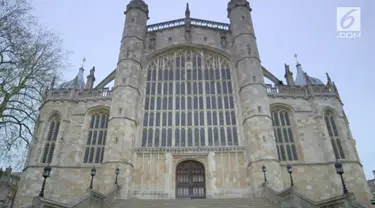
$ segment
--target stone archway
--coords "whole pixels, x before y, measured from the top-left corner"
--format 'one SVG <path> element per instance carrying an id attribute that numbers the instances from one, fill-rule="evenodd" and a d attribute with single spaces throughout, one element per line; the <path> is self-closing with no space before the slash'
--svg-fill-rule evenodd
<path id="1" fill-rule="evenodd" d="M 185 161 L 178 164 L 176 168 L 176 198 L 206 198 L 205 175 L 205 169 L 203 164 L 199 162 L 190 160 L 189 161 Z"/>

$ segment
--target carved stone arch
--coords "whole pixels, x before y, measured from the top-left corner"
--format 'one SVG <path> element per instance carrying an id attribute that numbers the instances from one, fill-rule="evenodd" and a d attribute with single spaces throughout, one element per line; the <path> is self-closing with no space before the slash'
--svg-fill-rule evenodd
<path id="1" fill-rule="evenodd" d="M 195 158 L 191 157 L 193 158 L 187 157 L 189 158 L 183 158 L 176 161 L 175 163 L 174 170 L 178 165 L 179 164 L 186 161 L 195 161 L 200 163 L 204 166 L 205 170 L 207 170 L 207 166 L 208 168 L 206 161 L 202 159 L 198 158 Z"/>
<path id="2" fill-rule="evenodd" d="M 85 164 L 101 163 L 103 160 L 107 135 L 108 121 L 110 109 L 108 106 L 103 105 L 99 105 L 90 108 L 86 111 L 82 134 L 84 138 L 80 144 L 85 145 L 80 155 L 80 156 Z"/>
<path id="3" fill-rule="evenodd" d="M 206 178 L 207 172 L 206 167 L 203 162 L 196 159 L 191 159 L 185 158 L 187 159 L 180 160 L 180 162 L 176 163 L 175 171 L 176 191 L 176 198 L 206 198 Z"/>
<path id="4" fill-rule="evenodd" d="M 55 154 L 58 147 L 59 146 L 57 140 L 58 142 L 60 134 L 62 119 L 62 115 L 58 110 L 54 110 L 49 113 L 46 121 L 43 127 L 43 132 L 41 133 L 41 137 L 42 141 L 39 146 L 40 150 L 38 158 L 39 158 L 41 163 L 51 163 L 53 160 Z"/>
<path id="5" fill-rule="evenodd" d="M 324 122 L 325 128 L 324 128 L 327 135 L 331 142 L 334 153 L 336 159 L 346 159 L 348 156 L 348 146 L 347 146 L 344 138 L 348 137 L 346 136 L 342 130 L 343 130 L 340 126 L 340 116 L 337 111 L 333 108 L 329 106 L 325 106 L 320 113 L 322 117 Z M 326 116 L 329 115 L 328 117 Z"/>
<path id="6" fill-rule="evenodd" d="M 56 110 L 52 110 L 52 111 L 48 113 L 46 117 L 44 118 L 47 118 L 42 120 L 46 120 L 44 121 L 48 122 L 56 116 L 58 116 L 60 119 L 61 121 L 63 118 L 62 113 L 60 111 Z"/>
<path id="7" fill-rule="evenodd" d="M 295 113 L 295 109 L 290 105 L 283 103 L 274 103 L 270 105 L 270 111 L 273 122 L 273 124 L 275 135 L 274 135 L 277 147 L 278 155 L 281 160 L 285 160 L 283 156 L 283 151 L 286 158 L 290 158 L 285 161 L 289 161 L 291 156 L 295 160 L 299 161 L 303 160 L 303 151 L 300 140 L 300 136 L 298 131 Z M 289 122 L 285 120 L 287 116 L 288 114 L 288 118 L 290 125 L 283 126 Z M 289 135 L 286 140 L 285 138 L 285 134 Z M 290 154 L 288 148 L 292 148 Z M 279 122 L 274 121 L 275 117 Z M 283 132 L 286 128 L 287 133 Z M 281 130 L 281 135 L 279 134 L 279 130 Z M 284 124 L 282 124 L 282 120 L 284 120 Z M 294 138 L 292 143 L 291 138 Z M 284 115 L 284 118 L 281 116 Z M 295 151 L 292 149 L 295 148 Z"/>
<path id="8" fill-rule="evenodd" d="M 107 106 L 103 105 L 96 105 L 98 106 L 94 106 L 86 110 L 85 115 L 90 115 L 97 112 L 105 112 L 109 114 L 110 110 L 111 109 Z"/>
<path id="9" fill-rule="evenodd" d="M 243 132 L 239 123 L 238 113 L 239 105 L 236 81 L 236 69 L 234 71 L 229 58 L 222 53 L 206 47 L 196 47 L 181 45 L 157 51 L 149 56 L 149 61 L 147 64 L 147 76 L 146 81 L 142 83 L 143 95 L 142 100 L 144 104 L 143 115 L 144 128 L 149 130 L 139 129 L 143 133 L 141 147 L 148 147 L 155 139 L 152 135 L 152 131 L 156 130 L 154 126 L 159 126 L 160 117 L 159 112 L 164 112 L 169 108 L 179 109 L 180 114 L 176 114 L 171 120 L 176 121 L 187 122 L 187 126 L 194 126 L 194 128 L 202 128 L 210 125 L 219 126 L 215 121 L 225 122 L 230 130 L 223 133 L 213 132 L 207 129 L 208 133 L 194 135 L 190 138 L 188 130 L 186 137 L 185 127 L 185 123 L 180 125 L 177 123 L 175 128 L 172 124 L 161 126 L 175 129 L 174 140 L 174 145 L 185 148 L 185 141 L 189 142 L 188 146 L 209 146 L 214 144 L 218 146 L 237 146 L 243 137 L 240 136 Z M 173 69 L 165 67 L 165 59 L 173 59 Z M 213 112 L 212 119 L 212 125 L 204 120 L 211 121 L 211 117 L 200 116 L 201 111 L 203 113 L 209 113 Z M 203 99 L 210 100 L 208 105 Z M 216 115 L 219 109 L 222 114 Z M 221 115 L 222 120 L 216 119 Z M 173 98 L 170 103 L 168 98 Z M 221 135 L 220 142 L 218 135 Z M 161 61 L 164 65 L 159 65 Z"/>
<path id="10" fill-rule="evenodd" d="M 288 104 L 277 102 L 278 103 L 273 103 L 270 105 L 270 109 L 271 111 L 277 109 L 283 109 L 288 111 L 292 114 L 294 115 L 295 113 L 295 109 L 293 108 L 294 107 Z"/>
<path id="11" fill-rule="evenodd" d="M 43 139 L 47 137 L 49 127 L 50 123 L 53 119 L 58 119 L 61 123 L 63 119 L 62 113 L 59 111 L 55 109 L 48 113 L 44 118 L 40 120 L 42 123 L 42 125 L 38 127 L 41 131 L 40 135 L 41 139 Z M 39 131 L 38 129 L 37 131 Z"/>
<path id="12" fill-rule="evenodd" d="M 110 108 L 108 106 L 102 105 L 96 105 L 98 106 L 94 106 L 86 110 L 85 115 L 84 123 L 83 127 L 84 126 L 83 130 L 86 132 L 90 124 L 91 119 L 91 115 L 92 115 L 96 113 L 103 113 L 108 115 L 109 118 Z"/>
<path id="13" fill-rule="evenodd" d="M 169 46 L 158 50 L 145 57 L 144 58 L 141 62 L 142 62 L 142 66 L 148 66 L 149 62 L 153 59 L 164 54 L 169 53 L 172 51 L 185 50 L 204 50 L 210 53 L 211 53 L 222 56 L 223 57 L 230 63 L 232 69 L 233 69 L 235 65 L 233 59 L 230 54 L 222 50 L 213 47 L 197 44 L 179 44 L 177 45 Z"/>
<path id="14" fill-rule="evenodd" d="M 332 113 L 332 114 L 337 120 L 338 116 L 339 118 L 340 116 L 336 110 L 330 106 L 326 106 L 322 107 L 320 112 L 319 113 L 320 116 L 324 117 L 327 114 L 325 113 L 330 113 L 328 112 Z"/>

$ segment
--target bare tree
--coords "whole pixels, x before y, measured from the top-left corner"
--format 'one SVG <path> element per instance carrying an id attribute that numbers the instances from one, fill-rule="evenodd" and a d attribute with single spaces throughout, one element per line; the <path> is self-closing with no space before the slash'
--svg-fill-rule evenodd
<path id="1" fill-rule="evenodd" d="M 61 42 L 57 36 L 40 26 L 31 14 L 31 6 L 27 0 L 10 0 L 0 1 L 0 161 L 11 158 L 13 164 L 15 159 L 19 159 L 23 160 L 33 134 L 33 129 L 38 117 L 39 108 L 42 102 L 44 92 L 63 65 L 65 56 L 61 46 Z"/>

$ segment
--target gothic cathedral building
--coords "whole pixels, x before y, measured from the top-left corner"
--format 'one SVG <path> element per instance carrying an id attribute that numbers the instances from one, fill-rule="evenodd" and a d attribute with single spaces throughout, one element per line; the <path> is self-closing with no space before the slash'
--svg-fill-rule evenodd
<path id="1" fill-rule="evenodd" d="M 125 21 L 117 68 L 95 86 L 94 67 L 85 80 L 83 67 L 74 79 L 57 86 L 52 85 L 46 93 L 17 194 L 16 208 L 30 204 L 41 189 L 43 168 L 48 164 L 52 167 L 51 176 L 47 179 L 44 198 L 64 203 L 71 202 L 82 196 L 90 186 L 92 167 L 97 168 L 92 187 L 100 193 L 107 193 L 112 189 L 115 179 L 121 187 L 117 198 L 126 199 L 231 198 L 244 198 L 262 195 L 262 188 L 266 175 L 268 185 L 278 192 L 291 187 L 290 175 L 298 193 L 312 200 L 318 201 L 342 195 L 342 183 L 334 168 L 335 161 L 340 161 L 345 172 L 344 177 L 348 191 L 354 194 L 357 201 L 368 204 L 371 196 L 337 88 L 327 74 L 327 82 L 308 76 L 297 61 L 295 79 L 289 66 L 285 64 L 285 81 L 280 80 L 261 64 L 251 13 L 250 3 L 246 0 L 230 0 L 228 6 L 229 24 L 192 18 L 187 4 L 185 18 L 150 25 L 147 24 L 149 9 L 143 0 L 133 0 L 126 6 Z M 115 85 L 110 89 L 105 87 L 113 80 Z M 287 165 L 291 165 L 292 173 L 288 174 Z M 266 85 L 265 78 L 274 83 Z M 115 171 L 118 167 L 119 172 L 116 180 Z"/>

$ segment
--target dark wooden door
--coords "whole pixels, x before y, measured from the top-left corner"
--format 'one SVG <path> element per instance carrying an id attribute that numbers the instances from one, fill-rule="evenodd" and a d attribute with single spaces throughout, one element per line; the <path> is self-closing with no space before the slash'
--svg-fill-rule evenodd
<path id="1" fill-rule="evenodd" d="M 205 171 L 204 167 L 201 163 L 194 161 L 186 161 L 179 164 L 176 169 L 176 198 L 206 198 L 205 187 Z"/>

